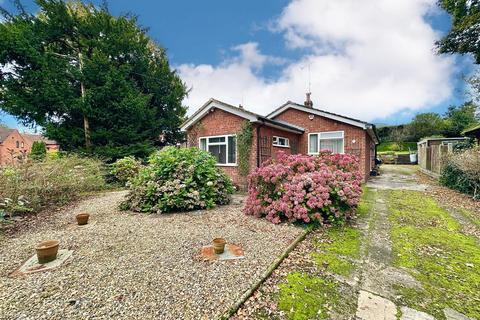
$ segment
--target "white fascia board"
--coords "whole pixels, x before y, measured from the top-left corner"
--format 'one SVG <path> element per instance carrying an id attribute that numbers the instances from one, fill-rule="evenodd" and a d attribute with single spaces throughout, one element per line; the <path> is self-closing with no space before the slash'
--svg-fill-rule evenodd
<path id="1" fill-rule="evenodd" d="M 257 117 L 247 112 L 245 112 L 239 109 L 222 103 L 218 101 L 214 100 L 209 102 L 202 107 L 200 111 L 196 113 L 193 117 L 187 120 L 181 127 L 181 131 L 185 131 L 210 112 L 211 108 L 217 108 L 236 115 L 240 117 L 244 118 L 252 122 L 258 121 Z"/>
<path id="2" fill-rule="evenodd" d="M 340 116 L 334 115 L 318 110 L 300 106 L 296 104 L 286 104 L 286 105 L 268 116 L 268 118 L 273 119 L 278 115 L 282 113 L 289 108 L 297 109 L 298 110 L 311 114 L 317 115 L 344 123 L 345 123 L 365 129 L 367 129 L 367 125 L 364 123 L 350 119 L 346 119 L 346 118 Z"/>

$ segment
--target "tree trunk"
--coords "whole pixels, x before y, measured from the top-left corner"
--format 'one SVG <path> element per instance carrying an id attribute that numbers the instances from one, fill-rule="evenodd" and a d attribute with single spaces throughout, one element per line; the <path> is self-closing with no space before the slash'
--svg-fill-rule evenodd
<path id="1" fill-rule="evenodd" d="M 90 132 L 89 120 L 84 111 L 83 117 L 84 127 L 85 142 L 85 146 L 87 150 L 90 149 L 91 145 Z M 83 81 L 83 79 L 80 83 L 81 90 L 81 94 L 82 102 L 85 103 L 85 89 Z M 79 51 L 78 55 L 79 61 L 80 70 L 81 72 L 83 68 L 82 55 Z"/>

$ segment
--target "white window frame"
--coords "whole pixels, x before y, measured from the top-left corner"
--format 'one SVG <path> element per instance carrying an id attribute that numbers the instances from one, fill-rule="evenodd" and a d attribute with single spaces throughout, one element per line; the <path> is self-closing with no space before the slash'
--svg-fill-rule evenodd
<path id="1" fill-rule="evenodd" d="M 272 141 L 272 145 L 276 147 L 289 148 L 290 148 L 289 139 L 289 138 L 282 137 L 278 136 L 273 136 Z M 279 144 L 278 140 L 281 139 L 285 140 L 285 143 L 287 144 L 283 145 Z"/>
<path id="2" fill-rule="evenodd" d="M 217 167 L 218 166 L 225 166 L 232 167 L 237 166 L 238 146 L 237 141 L 236 134 L 227 134 L 227 135 L 205 136 L 199 137 L 198 142 L 198 146 L 200 149 L 201 145 L 201 139 L 206 139 L 206 151 L 209 152 L 209 146 L 212 145 L 226 145 L 226 162 L 225 164 L 216 162 Z M 236 150 L 235 157 L 235 163 L 229 163 L 228 160 L 229 151 L 228 140 L 229 137 L 235 137 Z M 225 138 L 225 142 L 216 142 L 210 143 L 209 140 L 211 138 L 223 138 L 221 137 Z"/>
<path id="3" fill-rule="evenodd" d="M 332 140 L 332 138 L 323 138 L 322 139 L 321 134 L 328 133 L 340 133 L 342 134 L 342 138 L 334 138 L 337 139 L 343 139 L 342 150 L 339 154 L 344 154 L 345 152 L 345 138 L 344 131 L 325 131 L 321 132 L 313 132 L 308 134 L 307 149 L 307 153 L 310 155 L 318 155 L 321 150 L 320 147 L 320 141 L 323 140 Z M 317 146 L 318 152 L 314 153 L 315 152 L 310 152 L 310 136 L 312 135 L 317 135 Z"/>

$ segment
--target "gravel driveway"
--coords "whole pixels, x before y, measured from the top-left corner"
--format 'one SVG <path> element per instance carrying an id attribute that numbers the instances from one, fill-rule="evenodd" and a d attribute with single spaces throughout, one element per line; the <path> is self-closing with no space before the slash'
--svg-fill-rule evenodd
<path id="1" fill-rule="evenodd" d="M 29 230 L 5 239 L 0 248 L 0 318 L 5 319 L 132 319 L 215 319 L 227 310 L 289 244 L 301 232 L 300 228 L 287 225 L 278 226 L 243 214 L 241 199 L 237 197 L 233 204 L 206 211 L 197 211 L 186 214 L 144 215 L 118 211 L 118 206 L 126 192 L 111 192 L 80 202 L 74 207 L 58 213 L 47 223 L 40 222 Z M 35 243 L 47 239 L 59 239 L 62 247 L 74 250 L 73 256 L 68 263 L 53 271 L 41 272 L 17 278 L 9 278 L 8 274 L 13 271 L 34 253 Z M 245 259 L 239 260 L 208 262 L 201 261 L 197 256 L 201 247 L 210 243 L 211 239 L 221 235 L 229 242 L 242 246 L 245 252 Z M 85 211 L 91 213 L 91 222 L 82 228 L 73 223 L 75 214 Z"/>

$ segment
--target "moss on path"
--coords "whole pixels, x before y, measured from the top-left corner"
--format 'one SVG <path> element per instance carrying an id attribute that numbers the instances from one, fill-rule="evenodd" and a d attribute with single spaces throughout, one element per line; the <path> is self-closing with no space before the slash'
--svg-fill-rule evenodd
<path id="1" fill-rule="evenodd" d="M 397 286 L 396 288 L 401 296 L 398 302 L 429 313 L 440 319 L 444 319 L 442 309 L 450 307 L 472 318 L 480 319 L 480 248 L 475 238 L 462 233 L 460 223 L 450 216 L 448 212 L 440 207 L 434 199 L 420 192 L 412 191 L 395 191 L 388 191 L 388 205 L 392 227 L 391 235 L 393 246 L 394 266 L 405 268 L 422 284 L 423 289 L 419 290 Z"/>

